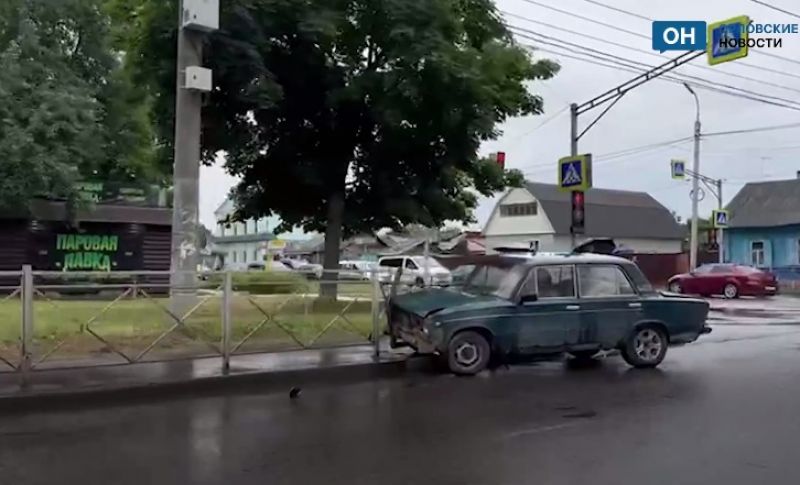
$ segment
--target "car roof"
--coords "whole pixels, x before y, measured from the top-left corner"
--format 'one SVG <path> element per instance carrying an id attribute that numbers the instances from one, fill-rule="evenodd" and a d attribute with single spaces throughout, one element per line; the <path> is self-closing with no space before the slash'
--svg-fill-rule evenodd
<path id="1" fill-rule="evenodd" d="M 533 265 L 560 264 L 576 264 L 580 263 L 587 264 L 634 264 L 629 260 L 621 257 L 608 255 L 589 253 L 582 253 L 578 254 L 566 254 L 562 255 L 556 254 L 537 254 L 525 259 L 519 258 L 513 258 L 519 260 L 520 264 Z"/>

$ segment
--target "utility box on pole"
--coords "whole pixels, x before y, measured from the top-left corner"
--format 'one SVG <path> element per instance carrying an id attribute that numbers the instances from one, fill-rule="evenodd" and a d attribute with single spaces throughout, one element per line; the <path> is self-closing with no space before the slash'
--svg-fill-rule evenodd
<path id="1" fill-rule="evenodd" d="M 182 19 L 182 27 L 186 29 L 195 30 L 203 32 L 210 32 L 219 29 L 219 0 L 183 0 Z"/>

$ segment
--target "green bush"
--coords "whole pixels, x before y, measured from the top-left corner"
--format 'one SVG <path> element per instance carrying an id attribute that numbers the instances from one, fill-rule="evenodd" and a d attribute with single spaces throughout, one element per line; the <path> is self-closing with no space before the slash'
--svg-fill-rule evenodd
<path id="1" fill-rule="evenodd" d="M 241 291 L 248 292 L 252 294 L 283 294 L 307 291 L 310 285 L 304 276 L 295 273 L 285 272 L 255 271 L 239 273 L 232 273 L 232 283 L 234 291 Z M 207 279 L 208 286 L 215 287 L 219 287 L 223 282 L 223 274 L 214 274 Z"/>

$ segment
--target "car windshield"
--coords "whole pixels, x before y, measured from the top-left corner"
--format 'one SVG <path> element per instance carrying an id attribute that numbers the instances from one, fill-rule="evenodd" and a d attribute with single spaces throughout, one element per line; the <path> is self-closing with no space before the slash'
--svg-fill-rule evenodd
<path id="1" fill-rule="evenodd" d="M 482 265 L 476 267 L 465 283 L 464 287 L 464 291 L 471 293 L 491 295 L 506 299 L 511 299 L 516 289 L 527 273 L 527 267 L 523 265 L 502 266 L 486 265 Z"/>

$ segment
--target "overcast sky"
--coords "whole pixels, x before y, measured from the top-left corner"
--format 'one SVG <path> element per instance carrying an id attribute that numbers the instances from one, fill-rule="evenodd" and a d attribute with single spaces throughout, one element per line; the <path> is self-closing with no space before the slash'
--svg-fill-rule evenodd
<path id="1" fill-rule="evenodd" d="M 547 41 L 561 45 L 556 47 L 519 37 L 521 43 L 563 53 L 538 52 L 533 55 L 557 60 L 563 68 L 551 81 L 531 84 L 530 89 L 544 97 L 544 115 L 513 119 L 503 125 L 503 136 L 481 147 L 484 154 L 503 149 L 507 154 L 506 167 L 521 169 L 529 180 L 556 183 L 558 158 L 569 155 L 569 102 L 582 103 L 636 76 L 617 68 L 602 67 L 565 56 L 596 55 L 583 49 L 584 55 L 567 51 L 563 48 L 582 50 L 561 41 L 581 45 L 636 62 L 657 65 L 681 53 L 668 51 L 663 59 L 652 56 L 650 40 L 651 22 L 580 0 L 534 0 L 539 3 L 647 36 L 643 38 L 520 0 L 496 0 L 499 10 L 549 24 L 545 26 L 507 15 L 507 23 L 554 38 Z M 685 218 L 690 214 L 689 183 L 671 180 L 668 163 L 673 157 L 692 161 L 692 140 L 673 146 L 663 146 L 615 158 L 601 156 L 628 149 L 692 136 L 695 113 L 694 100 L 682 85 L 655 79 L 629 92 L 580 140 L 579 153 L 593 153 L 595 187 L 645 191 Z M 800 167 L 800 127 L 790 129 L 706 138 L 701 145 L 701 174 L 723 179 L 726 204 L 747 181 L 793 178 Z M 751 49 L 749 57 L 706 69 L 696 67 L 709 65 L 703 56 L 673 72 L 700 77 L 720 86 L 724 84 L 774 97 L 800 102 L 800 34 L 784 34 L 782 48 Z M 710 22 L 746 14 L 758 23 L 791 23 L 799 20 L 747 0 L 595 0 L 655 20 L 703 20 Z M 765 104 L 696 87 L 701 107 L 702 131 L 707 133 L 800 122 L 800 104 L 797 110 Z M 201 168 L 200 205 L 201 222 L 212 228 L 214 222 L 213 212 L 236 181 L 219 165 Z M 646 51 L 638 52 L 555 29 L 556 26 Z M 486 221 L 496 199 L 483 200 L 476 214 L 481 225 Z M 709 190 L 700 205 L 702 215 L 708 215 L 717 204 Z M 797 0 L 767 0 L 777 6 L 800 12 Z M 595 109 L 580 116 L 580 131 L 603 109 Z M 783 71 L 792 76 L 764 70 Z M 772 53 L 790 60 L 773 58 Z"/>

